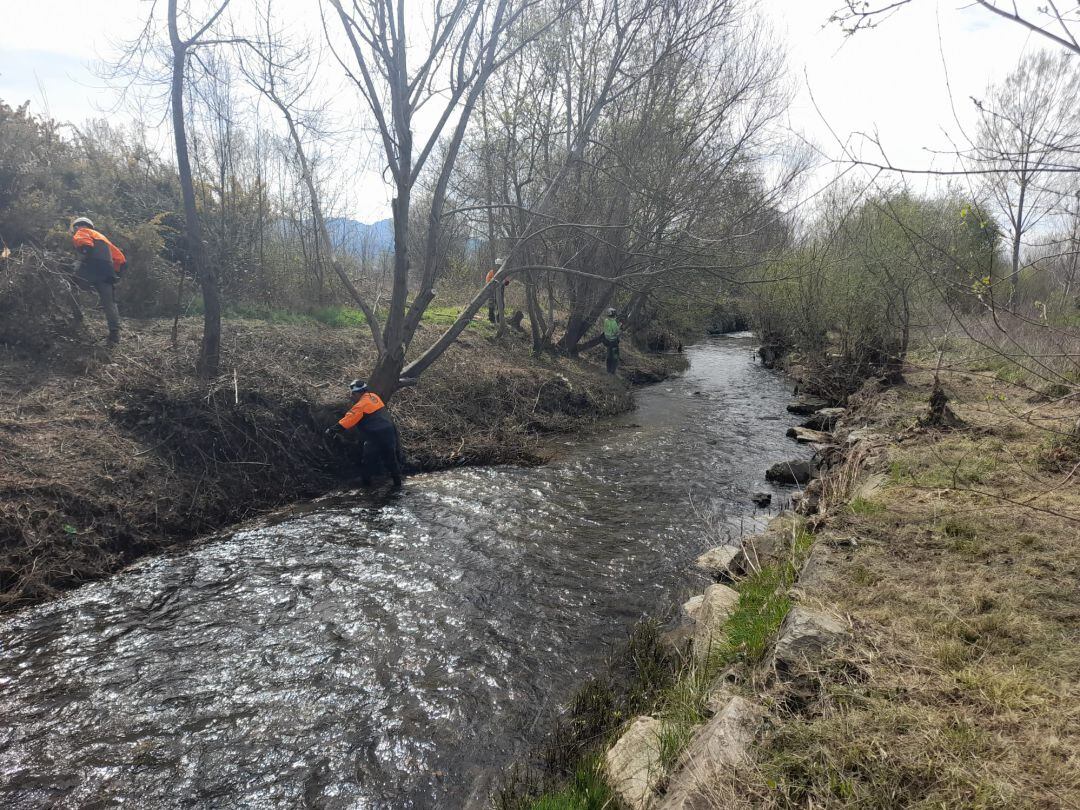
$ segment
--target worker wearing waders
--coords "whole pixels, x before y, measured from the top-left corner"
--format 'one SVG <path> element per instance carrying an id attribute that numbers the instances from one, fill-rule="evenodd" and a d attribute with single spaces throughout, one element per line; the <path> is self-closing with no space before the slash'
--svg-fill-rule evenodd
<path id="1" fill-rule="evenodd" d="M 607 348 L 606 369 L 608 374 L 616 374 L 619 362 L 619 348 L 621 328 L 616 316 L 616 310 L 610 307 L 603 322 L 603 330 L 602 341 Z"/>
<path id="2" fill-rule="evenodd" d="M 71 226 L 74 247 L 82 256 L 75 278 L 81 288 L 95 290 L 98 294 L 108 325 L 108 343 L 113 346 L 119 342 L 120 325 L 115 296 L 115 284 L 126 268 L 126 259 L 122 251 L 101 233 L 95 230 L 92 222 L 87 217 L 79 217 L 73 221 Z"/>
<path id="3" fill-rule="evenodd" d="M 363 457 L 361 461 L 361 471 L 363 486 L 371 486 L 371 473 L 381 463 L 391 475 L 395 488 L 402 485 L 398 452 L 399 446 L 397 429 L 380 397 L 369 389 L 363 380 L 354 380 L 350 385 L 353 406 L 338 423 L 328 428 L 325 433 L 329 437 L 357 427 L 360 434 Z"/>

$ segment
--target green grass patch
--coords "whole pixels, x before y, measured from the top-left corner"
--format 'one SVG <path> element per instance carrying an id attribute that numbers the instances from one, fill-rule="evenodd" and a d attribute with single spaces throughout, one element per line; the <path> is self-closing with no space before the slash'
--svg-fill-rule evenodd
<path id="1" fill-rule="evenodd" d="M 913 485 L 943 489 L 958 488 L 985 483 L 999 468 L 1000 458 L 988 449 L 966 440 L 955 445 L 940 444 L 932 448 L 922 448 L 899 453 L 890 464 L 889 478 L 891 483 L 901 485 Z"/>
<path id="2" fill-rule="evenodd" d="M 425 310 L 422 321 L 430 324 L 442 326 L 450 326 L 456 321 L 462 311 L 462 307 L 452 306 L 436 306 L 432 305 Z"/>
<path id="3" fill-rule="evenodd" d="M 557 792 L 540 797 L 531 804 L 531 810 L 604 810 L 613 806 L 614 798 L 609 787 L 600 774 L 601 766 L 599 757 L 590 757 L 577 768 L 570 783 Z"/>
<path id="4" fill-rule="evenodd" d="M 862 516 L 878 514 L 886 510 L 882 504 L 861 496 L 857 496 L 850 501 L 848 506 L 853 514 Z"/>
<path id="5" fill-rule="evenodd" d="M 316 309 L 311 314 L 313 319 L 328 326 L 340 328 L 365 326 L 367 322 L 365 315 L 358 309 L 342 306 L 330 306 Z"/>
<path id="6" fill-rule="evenodd" d="M 711 653 L 707 661 L 689 664 L 670 688 L 658 697 L 656 715 L 663 723 L 661 734 L 661 761 L 665 768 L 671 768 L 692 738 L 696 727 L 706 720 L 706 703 L 720 673 L 731 665 L 742 662 L 752 665 L 763 660 L 792 604 L 787 592 L 794 582 L 813 542 L 813 535 L 801 528 L 796 533 L 791 558 L 785 562 L 763 567 L 738 585 L 739 600 L 724 626 L 724 638 Z"/>

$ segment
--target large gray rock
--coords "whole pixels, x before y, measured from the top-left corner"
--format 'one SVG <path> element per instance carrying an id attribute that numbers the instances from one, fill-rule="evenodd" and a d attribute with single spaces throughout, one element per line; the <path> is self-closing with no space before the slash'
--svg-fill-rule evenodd
<path id="1" fill-rule="evenodd" d="M 812 610 L 802 605 L 797 605 L 791 608 L 780 629 L 774 655 L 774 663 L 777 668 L 788 670 L 813 665 L 822 660 L 828 651 L 840 645 L 846 637 L 846 628 L 835 619 L 823 613 Z"/>
<path id="2" fill-rule="evenodd" d="M 627 730 L 605 755 L 605 767 L 608 781 L 612 789 L 626 806 L 635 810 L 643 810 L 651 806 L 654 790 L 663 777 L 660 753 L 660 741 L 661 721 L 648 716 L 639 716 L 633 720 Z"/>
<path id="3" fill-rule="evenodd" d="M 715 646 L 722 642 L 724 633 L 724 624 L 738 602 L 738 593 L 731 588 L 721 584 L 715 584 L 706 589 L 703 601 L 697 615 L 693 644 L 693 652 L 696 659 L 700 661 L 706 660 Z"/>
<path id="4" fill-rule="evenodd" d="M 802 427 L 818 431 L 830 431 L 834 429 L 839 418 L 847 412 L 845 408 L 836 407 L 834 408 L 823 408 L 817 411 L 802 423 Z"/>
<path id="5" fill-rule="evenodd" d="M 766 479 L 774 483 L 790 485 L 802 485 L 811 480 L 815 475 L 814 467 L 809 461 L 798 459 L 776 463 L 766 471 Z"/>
<path id="6" fill-rule="evenodd" d="M 790 427 L 786 434 L 789 438 L 793 438 L 799 443 L 806 443 L 827 445 L 833 443 L 833 436 L 829 433 L 813 430 L 803 427 Z"/>
<path id="7" fill-rule="evenodd" d="M 809 397 L 803 397 L 794 401 L 787 406 L 788 412 L 798 415 L 810 416 L 816 412 L 829 406 L 829 403 L 820 399 Z"/>
<path id="8" fill-rule="evenodd" d="M 657 810 L 703 810 L 725 805 L 716 805 L 716 786 L 731 769 L 750 763 L 749 750 L 761 725 L 762 711 L 741 697 L 730 697 L 723 708 L 700 729 L 680 759 L 680 767 L 671 779 L 668 791 L 657 806 Z"/>
<path id="9" fill-rule="evenodd" d="M 721 545 L 708 550 L 701 554 L 695 561 L 695 567 L 717 580 L 733 580 L 739 576 L 745 571 L 747 562 L 745 552 L 742 546 L 732 545 Z"/>
<path id="10" fill-rule="evenodd" d="M 692 621 L 696 621 L 704 599 L 704 595 L 697 595 L 689 599 L 682 605 L 682 609 L 685 615 Z"/>
<path id="11" fill-rule="evenodd" d="M 844 443 L 849 446 L 853 446 L 859 444 L 865 444 L 870 445 L 884 443 L 885 438 L 868 427 L 863 427 L 849 431 L 844 439 Z"/>

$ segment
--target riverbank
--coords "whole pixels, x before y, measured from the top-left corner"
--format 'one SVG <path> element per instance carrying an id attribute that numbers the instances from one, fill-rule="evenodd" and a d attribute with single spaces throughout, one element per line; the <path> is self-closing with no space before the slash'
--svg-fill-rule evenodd
<path id="1" fill-rule="evenodd" d="M 818 456 L 822 475 L 803 492 L 797 514 L 779 515 L 764 534 L 704 556 L 699 563 L 716 575 L 716 584 L 684 606 L 682 625 L 664 636 L 654 625 L 642 626 L 613 666 L 584 687 L 528 779 L 517 772 L 495 802 L 501 808 L 599 808 L 615 800 L 631 807 L 688 808 L 848 806 L 1080 807 L 1080 675 L 1080 482 L 1080 403 L 1052 392 L 1035 393 L 1003 375 L 970 368 L 940 374 L 950 410 L 944 420 L 930 418 L 933 374 L 912 370 L 903 385 L 884 388 L 869 384 L 852 399 Z"/>
<path id="2" fill-rule="evenodd" d="M 61 334 L 28 350 L 0 347 L 0 610 L 31 604 L 116 571 L 141 556 L 166 550 L 279 505 L 327 493 L 356 476 L 349 442 L 326 442 L 321 432 L 347 408 L 346 383 L 372 365 L 370 338 L 358 327 L 334 328 L 316 323 L 281 324 L 231 319 L 225 332 L 223 375 L 207 387 L 191 375 L 198 346 L 199 323 L 181 320 L 176 348 L 171 342 L 171 321 L 129 321 L 123 344 L 110 354 L 85 336 Z M 625 351 L 621 381 L 606 378 L 599 353 L 578 359 L 532 356 L 526 341 L 513 333 L 497 340 L 485 324 L 476 323 L 415 388 L 402 390 L 391 404 L 413 472 L 470 464 L 534 464 L 545 460 L 542 436 L 578 430 L 599 418 L 626 411 L 634 404 L 627 381 L 657 381 L 681 366 L 681 358 Z M 422 347 L 440 331 L 438 325 L 424 325 L 415 343 Z"/>

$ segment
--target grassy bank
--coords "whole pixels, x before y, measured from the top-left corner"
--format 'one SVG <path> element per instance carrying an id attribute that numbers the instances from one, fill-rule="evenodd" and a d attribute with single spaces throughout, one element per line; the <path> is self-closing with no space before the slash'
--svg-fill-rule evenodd
<path id="1" fill-rule="evenodd" d="M 159 551 L 279 505 L 327 492 L 356 476 L 350 444 L 324 441 L 321 432 L 347 408 L 346 383 L 372 365 L 370 337 L 358 326 L 333 327 L 308 318 L 294 322 L 235 319 L 226 329 L 221 377 L 208 386 L 191 376 L 200 336 L 198 322 L 181 320 L 177 345 L 171 344 L 171 321 L 128 321 L 123 345 L 108 354 L 90 334 L 70 327 L 33 333 L 33 346 L 0 345 L 0 586 L 0 609 L 26 605 L 115 571 L 141 555 Z M 391 404 L 413 470 L 430 470 L 465 464 L 542 462 L 544 435 L 578 429 L 597 418 L 627 410 L 633 404 L 627 384 L 602 375 L 602 358 L 533 358 L 524 339 L 514 334 L 497 340 L 485 324 L 467 331 L 417 387 L 401 391 Z M 672 369 L 671 360 L 624 352 L 628 377 L 659 379 Z M 415 342 L 423 347 L 438 334 L 438 325 L 426 324 Z"/>
<path id="2" fill-rule="evenodd" d="M 930 372 L 910 373 L 904 386 L 863 394 L 852 417 L 881 436 L 886 455 L 867 488 L 847 494 L 824 519 L 818 542 L 834 550 L 821 575 L 807 584 L 808 596 L 851 618 L 856 631 L 855 649 L 818 673 L 813 697 L 790 712 L 777 712 L 759 753 L 760 777 L 743 785 L 751 804 L 784 807 L 1080 807 L 1080 480 L 1080 439 L 1074 433 L 1080 402 L 1033 392 L 1019 380 L 976 366 L 944 373 L 941 380 L 962 425 L 949 431 L 920 427 L 933 381 Z"/>

